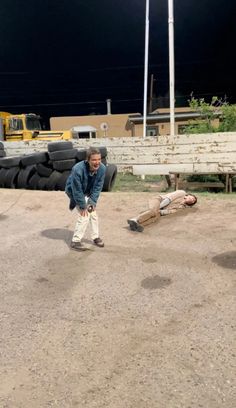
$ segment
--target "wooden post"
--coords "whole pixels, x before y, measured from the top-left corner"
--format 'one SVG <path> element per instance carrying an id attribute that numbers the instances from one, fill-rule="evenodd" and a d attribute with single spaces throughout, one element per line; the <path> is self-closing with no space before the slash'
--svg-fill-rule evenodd
<path id="1" fill-rule="evenodd" d="M 179 188 L 179 179 L 180 175 L 181 174 L 177 173 L 175 175 L 175 190 L 178 190 Z"/>
<path id="2" fill-rule="evenodd" d="M 229 193 L 232 193 L 232 182 L 233 176 L 231 173 L 229 176 Z"/>
<path id="3" fill-rule="evenodd" d="M 225 192 L 228 193 L 229 189 L 229 174 L 226 174 L 226 179 Z"/>

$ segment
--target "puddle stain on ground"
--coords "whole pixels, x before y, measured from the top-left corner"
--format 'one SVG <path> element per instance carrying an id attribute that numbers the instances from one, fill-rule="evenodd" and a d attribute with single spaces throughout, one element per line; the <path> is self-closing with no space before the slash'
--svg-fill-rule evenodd
<path id="1" fill-rule="evenodd" d="M 49 282 L 49 280 L 48 279 L 43 277 L 40 277 L 35 280 L 40 283 Z"/>
<path id="2" fill-rule="evenodd" d="M 38 204 L 34 204 L 36 205 L 28 206 L 27 205 L 26 210 L 31 211 L 36 211 L 42 208 L 42 205 Z"/>
<path id="3" fill-rule="evenodd" d="M 146 278 L 141 282 L 141 286 L 146 289 L 160 289 L 164 288 L 168 286 L 172 283 L 172 280 L 169 278 L 156 275 L 155 276 Z"/>
<path id="4" fill-rule="evenodd" d="M 230 252 L 225 252 L 221 254 L 217 255 L 212 258 L 212 261 L 218 265 L 229 269 L 236 269 L 236 251 L 228 251 Z"/>
<path id="5" fill-rule="evenodd" d="M 122 212 L 122 208 L 117 207 L 118 208 L 113 209 L 117 212 Z"/>
<path id="6" fill-rule="evenodd" d="M 150 264 L 152 263 L 156 263 L 157 261 L 157 259 L 153 258 L 145 258 L 147 259 L 142 259 L 142 262 Z"/>

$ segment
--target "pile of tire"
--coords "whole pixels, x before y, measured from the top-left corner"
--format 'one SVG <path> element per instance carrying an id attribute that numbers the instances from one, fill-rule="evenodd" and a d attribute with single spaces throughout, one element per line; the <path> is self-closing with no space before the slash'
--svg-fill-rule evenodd
<path id="1" fill-rule="evenodd" d="M 21 189 L 44 190 L 59 190 L 64 191 L 66 182 L 73 166 L 77 163 L 86 159 L 86 149 L 74 149 L 71 141 L 65 141 L 61 142 L 54 142 L 48 143 L 48 152 L 40 152 L 18 157 L 4 157 L 5 155 L 0 156 L 0 188 L 14 188 Z M 106 172 L 103 191 L 111 191 L 114 184 L 117 173 L 117 169 L 116 165 L 107 163 L 107 149 L 103 146 L 99 148 L 102 157 L 102 161 L 106 166 Z M 0 151 L 4 151 L 4 146 Z"/>
<path id="2" fill-rule="evenodd" d="M 4 145 L 1 141 L 0 143 L 0 158 L 7 156 L 6 155 L 6 153 L 4 149 Z"/>

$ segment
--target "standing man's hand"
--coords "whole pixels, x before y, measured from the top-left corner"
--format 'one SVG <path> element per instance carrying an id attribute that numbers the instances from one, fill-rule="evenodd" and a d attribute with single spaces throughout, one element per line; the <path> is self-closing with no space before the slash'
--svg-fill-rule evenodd
<path id="1" fill-rule="evenodd" d="M 87 209 L 80 209 L 79 211 L 81 216 L 85 217 L 86 216 L 88 215 Z"/>

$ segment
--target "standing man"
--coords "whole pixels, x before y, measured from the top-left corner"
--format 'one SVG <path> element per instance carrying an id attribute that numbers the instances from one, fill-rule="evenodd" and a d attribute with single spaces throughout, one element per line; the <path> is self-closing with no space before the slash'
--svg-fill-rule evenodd
<path id="1" fill-rule="evenodd" d="M 182 209 L 193 206 L 197 201 L 197 197 L 192 194 L 188 194 L 183 190 L 178 190 L 171 193 L 156 196 L 149 201 L 149 209 L 148 209 L 137 216 L 138 217 L 128 219 L 127 221 L 132 231 L 136 231 L 141 232 L 144 230 L 144 227 L 157 221 L 161 216 L 170 214 Z"/>
<path id="2" fill-rule="evenodd" d="M 76 207 L 79 214 L 71 244 L 71 249 L 79 251 L 84 251 L 89 249 L 81 242 L 89 223 L 91 228 L 91 238 L 94 244 L 100 247 L 104 247 L 104 244 L 102 240 L 99 236 L 98 219 L 96 211 L 96 207 L 98 199 L 103 187 L 106 169 L 105 165 L 101 163 L 101 154 L 98 148 L 90 147 L 87 152 L 87 159 L 78 163 L 73 167 L 70 175 L 67 180 L 65 191 L 70 199 L 70 203 L 69 207 L 71 211 Z"/>

